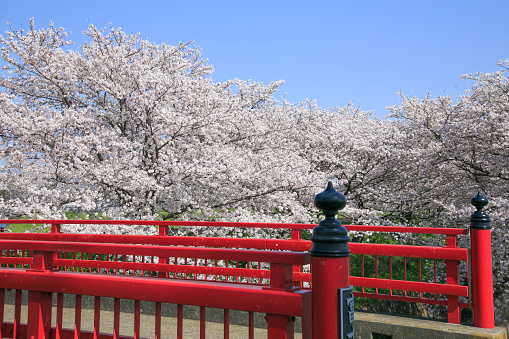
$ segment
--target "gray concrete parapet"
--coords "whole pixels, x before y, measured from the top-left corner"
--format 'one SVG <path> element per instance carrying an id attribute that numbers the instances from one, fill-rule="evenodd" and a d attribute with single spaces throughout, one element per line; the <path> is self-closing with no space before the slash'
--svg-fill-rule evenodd
<path id="1" fill-rule="evenodd" d="M 493 329 L 486 329 L 470 326 L 453 324 L 424 319 L 409 318 L 391 315 L 387 315 L 376 313 L 360 312 L 356 312 L 354 324 L 355 332 L 355 339 L 409 339 L 413 338 L 454 339 L 507 339 L 507 330 L 498 326 Z"/>

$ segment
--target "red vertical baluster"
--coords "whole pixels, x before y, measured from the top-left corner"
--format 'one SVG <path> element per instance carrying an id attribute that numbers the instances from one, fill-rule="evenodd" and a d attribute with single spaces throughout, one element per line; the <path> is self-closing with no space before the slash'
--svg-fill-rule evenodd
<path id="1" fill-rule="evenodd" d="M 34 291 L 28 291 L 28 304 L 27 327 L 27 338 L 39 338 L 41 339 L 50 337 L 51 324 L 52 300 L 52 294 L 48 292 Z"/>
<path id="2" fill-rule="evenodd" d="M 262 269 L 262 262 L 258 261 L 260 262 L 257 262 L 257 268 L 261 274 Z M 263 277 L 262 279 L 260 274 L 260 278 L 258 278 L 258 284 L 261 285 L 263 284 Z"/>
<path id="3" fill-rule="evenodd" d="M 79 339 L 81 332 L 81 314 L 82 296 L 80 295 L 76 295 L 75 306 L 75 318 L 74 335 L 74 339 Z"/>
<path id="4" fill-rule="evenodd" d="M 205 339 L 205 335 L 206 319 L 206 311 L 205 307 L 201 306 L 200 309 L 200 339 Z"/>
<path id="5" fill-rule="evenodd" d="M 22 291 L 18 289 L 17 289 L 15 293 L 15 303 L 14 322 L 13 337 L 14 339 L 18 339 L 20 336 L 20 327 L 21 309 L 22 295 Z"/>
<path id="6" fill-rule="evenodd" d="M 293 278 L 294 282 L 293 285 L 297 287 L 302 287 L 303 285 L 302 281 L 300 281 L 300 278 L 295 280 L 296 274 L 303 272 L 303 266 L 301 265 L 294 265 L 293 268 Z M 298 229 L 292 229 L 291 238 L 291 240 L 295 240 L 300 241 L 302 240 L 302 230 Z"/>
<path id="7" fill-rule="evenodd" d="M 75 260 L 76 260 L 76 253 L 75 251 L 72 255 L 72 259 Z M 72 269 L 73 272 L 76 271 L 76 266 L 74 263 Z"/>
<path id="8" fill-rule="evenodd" d="M 140 337 L 140 302 L 139 300 L 135 300 L 134 311 L 134 339 L 139 339 Z"/>
<path id="9" fill-rule="evenodd" d="M 198 265 L 198 258 L 194 258 L 194 266 L 197 267 Z M 199 271 L 195 271 L 194 275 L 194 279 L 197 280 L 198 278 L 198 274 L 197 272 Z"/>
<path id="10" fill-rule="evenodd" d="M 419 282 L 423 281 L 422 280 L 422 260 L 423 259 L 419 258 Z M 419 298 L 422 298 L 422 292 L 419 292 Z"/>
<path id="11" fill-rule="evenodd" d="M 177 307 L 177 339 L 183 339 L 183 306 L 182 304 L 178 304 Z"/>
<path id="12" fill-rule="evenodd" d="M 402 280 L 406 281 L 407 279 L 407 270 L 406 272 L 407 266 L 406 261 L 406 257 L 403 258 L 404 262 L 403 260 L 404 270 L 404 279 Z M 407 296 L 407 292 L 405 289 L 404 294 L 406 298 Z"/>
<path id="13" fill-rule="evenodd" d="M 436 285 L 437 281 L 437 266 L 436 259 L 432 260 L 434 261 L 434 282 Z M 438 296 L 435 292 L 435 300 L 438 299 Z"/>
<path id="14" fill-rule="evenodd" d="M 105 259 L 103 260 L 109 263 L 111 261 L 110 254 L 105 254 Z M 107 274 L 111 273 L 109 272 L 110 268 L 107 267 L 105 269 L 105 273 Z"/>
<path id="15" fill-rule="evenodd" d="M 51 227 L 51 233 L 61 233 L 61 224 L 52 224 Z"/>
<path id="16" fill-rule="evenodd" d="M 376 255 L 374 256 L 375 262 L 375 278 L 378 278 L 378 255 Z M 375 293 L 378 294 L 378 288 L 375 288 Z"/>
<path id="17" fill-rule="evenodd" d="M 4 338 L 5 335 L 3 330 L 4 320 L 4 313 L 5 293 L 5 288 L 0 288 L 0 338 Z M 0 251 L 0 257 L 2 254 L 0 249 Z"/>
<path id="18" fill-rule="evenodd" d="M 239 277 L 237 273 L 234 278 L 235 278 L 235 282 L 238 283 L 239 283 Z M 235 267 L 238 268 L 239 268 L 239 262 L 237 259 Z"/>
<path id="19" fill-rule="evenodd" d="M 224 339 L 229 339 L 229 328 L 230 314 L 229 309 L 224 309 Z"/>
<path id="20" fill-rule="evenodd" d="M 285 338 L 294 338 L 294 319 L 286 315 L 272 314 L 267 314 L 265 318 L 267 322 L 268 339 Z M 292 276 L 293 272 L 292 265 L 270 263 L 270 288 L 280 290 L 290 290 L 293 286 Z"/>
<path id="21" fill-rule="evenodd" d="M 119 298 L 115 298 L 114 301 L 114 324 L 113 335 L 113 339 L 119 339 L 120 335 L 119 333 L 120 323 L 120 300 Z"/>
<path id="22" fill-rule="evenodd" d="M 267 329 L 268 339 L 294 339 L 293 323 L 292 319 L 287 316 L 271 314 L 266 314 L 265 318 L 267 322 Z"/>
<path id="23" fill-rule="evenodd" d="M 361 254 L 361 277 L 364 277 L 365 276 L 364 267 L 364 254 Z M 363 293 L 365 292 L 364 287 L 361 287 L 362 294 Z"/>
<path id="24" fill-rule="evenodd" d="M 62 336 L 62 332 L 63 312 L 63 293 L 58 293 L 57 296 L 57 307 L 56 326 L 56 339 L 60 339 Z"/>
<path id="25" fill-rule="evenodd" d="M 218 265 L 218 260 L 216 259 L 214 259 L 214 267 L 216 267 L 217 269 Z M 213 280 L 217 281 L 217 274 L 214 275 L 215 279 Z"/>
<path id="26" fill-rule="evenodd" d="M 248 318 L 248 323 L 249 339 L 254 339 L 254 312 L 250 311 L 248 315 L 249 319 Z"/>
<path id="27" fill-rule="evenodd" d="M 155 339 L 161 339 L 161 302 L 156 302 L 155 305 Z"/>
<path id="28" fill-rule="evenodd" d="M 451 323 L 459 324 L 461 319 L 459 304 L 459 296 L 447 296 L 447 302 L 448 322 Z M 458 267 L 460 262 L 456 260 L 445 260 L 446 265 L 447 285 L 459 285 L 459 272 Z M 457 244 L 457 240 L 456 235 L 446 235 L 446 247 L 456 248 Z"/>
<path id="29" fill-rule="evenodd" d="M 93 338 L 95 339 L 99 339 L 100 331 L 100 296 L 95 296 L 94 315 L 94 319 Z"/>
<path id="30" fill-rule="evenodd" d="M 38 291 L 29 291 L 28 296 L 27 334 L 27 338 L 49 338 L 51 327 L 52 303 L 52 294 L 48 292 Z M 33 251 L 32 269 L 28 271 L 43 272 L 49 272 L 56 269 L 53 266 L 53 260 L 55 256 L 55 252 L 39 251 Z"/>
<path id="31" fill-rule="evenodd" d="M 389 279 L 392 280 L 392 256 L 390 256 L 389 259 Z M 390 289 L 390 295 L 393 295 L 393 291 L 394 290 Z"/>
<path id="32" fill-rule="evenodd" d="M 154 256 L 151 256 L 150 259 L 150 263 L 153 264 L 154 264 Z M 150 271 L 150 275 L 151 277 L 155 276 L 155 272 L 154 271 Z"/>

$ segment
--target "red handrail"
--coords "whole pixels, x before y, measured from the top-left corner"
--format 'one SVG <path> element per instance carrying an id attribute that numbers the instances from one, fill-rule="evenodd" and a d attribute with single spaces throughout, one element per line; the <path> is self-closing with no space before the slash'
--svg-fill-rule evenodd
<path id="1" fill-rule="evenodd" d="M 75 224 L 94 225 L 141 225 L 164 226 L 195 226 L 253 228 L 268 229 L 277 229 L 310 230 L 314 228 L 316 224 L 278 223 L 257 223 L 235 222 L 220 222 L 212 221 L 208 222 L 202 221 L 158 221 L 136 220 L 48 220 L 44 219 L 10 220 L 0 220 L 0 223 L 9 224 L 46 224 L 71 225 Z M 392 226 L 349 225 L 344 226 L 350 231 L 363 231 L 401 233 L 447 234 L 458 235 L 468 235 L 468 229 L 450 228 L 416 227 Z"/>
<path id="2" fill-rule="evenodd" d="M 293 266 L 293 285 L 308 289 L 312 274 L 302 270 L 302 266 L 309 264 L 309 256 L 301 256 L 290 259 L 292 254 L 279 251 L 308 252 L 312 242 L 302 239 L 301 230 L 312 230 L 316 224 L 266 223 L 175 221 L 99 220 L 0 220 L 0 223 L 13 224 L 45 224 L 52 225 L 52 233 L 3 233 L 0 242 L 0 248 L 27 251 L 39 250 L 58 251 L 79 251 L 83 253 L 105 253 L 120 255 L 129 252 L 133 255 L 160 256 L 160 264 L 134 263 L 91 262 L 93 260 L 63 259 L 55 258 L 55 266 L 73 266 L 78 267 L 86 262 L 93 268 L 115 269 L 170 272 L 177 269 L 176 264 L 171 264 L 165 258 L 178 256 L 190 258 L 197 257 L 215 258 L 224 254 L 237 262 L 250 260 L 242 250 L 231 249 L 279 250 L 254 259 L 269 263 L 276 257 L 289 259 L 285 263 Z M 361 277 L 351 276 L 350 282 L 362 289 L 353 295 L 373 298 L 446 305 L 449 313 L 449 322 L 459 323 L 460 317 L 459 308 L 470 308 L 469 303 L 459 302 L 459 297 L 469 297 L 469 287 L 459 285 L 458 266 L 460 261 L 469 262 L 468 250 L 457 247 L 456 239 L 457 235 L 469 235 L 469 229 L 418 227 L 347 225 L 346 228 L 351 231 L 433 234 L 447 236 L 447 244 L 443 247 L 361 243 L 349 243 L 351 253 L 362 257 L 363 272 Z M 271 229 L 292 229 L 292 239 L 215 238 L 167 235 L 171 226 L 233 227 Z M 60 225 L 77 225 L 78 224 L 116 225 L 151 225 L 159 227 L 159 236 L 90 234 L 60 234 Z M 378 270 L 378 256 L 410 258 L 419 258 L 419 281 L 408 281 L 406 275 L 406 267 L 403 280 L 394 279 L 391 271 L 389 279 L 380 277 Z M 200 269 L 205 274 L 234 275 L 233 269 L 226 267 L 214 269 L 189 266 L 178 271 L 187 274 L 200 274 Z M 433 260 L 435 267 L 435 282 L 421 281 L 421 258 Z M 244 269 L 237 267 L 237 273 L 242 272 L 245 277 L 270 278 L 270 272 L 259 268 L 255 270 L 248 268 Z M 447 267 L 447 283 L 436 282 L 436 270 L 437 260 L 444 260 Z M 376 277 L 364 276 L 364 256 L 371 256 L 375 258 Z M 9 265 L 19 264 L 30 265 L 30 258 L 4 257 L 0 261 Z M 423 297 L 423 293 L 435 293 L 435 298 Z M 393 294 L 393 290 L 405 290 L 404 295 Z M 447 300 L 437 299 L 437 294 L 445 295 Z M 390 290 L 390 294 L 381 293 L 379 289 Z M 410 295 L 405 291 L 416 292 L 420 296 Z M 371 288 L 376 292 L 367 292 L 364 288 Z M 28 242 L 32 245 L 21 244 Z"/>

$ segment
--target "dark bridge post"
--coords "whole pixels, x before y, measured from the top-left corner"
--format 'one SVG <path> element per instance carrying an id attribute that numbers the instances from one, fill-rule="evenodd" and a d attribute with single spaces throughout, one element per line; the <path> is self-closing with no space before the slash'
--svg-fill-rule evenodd
<path id="1" fill-rule="evenodd" d="M 493 286 L 492 269 L 491 232 L 490 218 L 488 214 L 482 210 L 488 203 L 488 199 L 479 194 L 470 201 L 478 209 L 471 215 L 470 222 L 471 260 L 472 294 L 472 304 L 474 320 L 474 326 L 484 328 L 495 328 L 494 317 Z"/>
<path id="2" fill-rule="evenodd" d="M 346 206 L 346 197 L 334 189 L 330 181 L 326 190 L 316 196 L 314 202 L 315 206 L 325 214 L 325 218 L 313 230 L 313 235 L 311 236 L 312 246 L 310 252 L 311 258 L 312 286 L 312 330 L 314 339 L 343 338 L 353 338 L 353 318 L 354 310 L 352 288 L 349 283 L 350 267 L 350 252 L 348 248 L 349 237 L 346 230 L 336 218 L 337 212 Z"/>

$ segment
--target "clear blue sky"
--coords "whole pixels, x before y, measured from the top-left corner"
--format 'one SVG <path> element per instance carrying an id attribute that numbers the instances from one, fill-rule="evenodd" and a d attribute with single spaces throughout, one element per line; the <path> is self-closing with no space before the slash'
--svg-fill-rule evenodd
<path id="1" fill-rule="evenodd" d="M 379 116 L 386 115 L 385 106 L 397 105 L 400 100 L 397 91 L 423 98 L 429 91 L 434 96 L 446 94 L 456 98 L 473 83 L 460 79 L 460 74 L 497 71 L 496 60 L 509 58 L 509 1 L 434 1 L 319 1 L 240 1 L 140 1 L 32 1 L 5 1 L 0 1 L 0 30 L 2 34 L 8 28 L 6 21 L 10 21 L 14 28 L 28 27 L 29 19 L 34 16 L 36 28 L 46 28 L 50 20 L 72 32 L 71 39 L 78 43 L 83 41 L 82 31 L 86 29 L 89 22 L 104 28 L 109 22 L 129 33 L 141 33 L 142 37 L 157 43 L 174 43 L 191 40 L 203 50 L 203 54 L 215 68 L 212 78 L 217 82 L 237 77 L 267 83 L 273 80 L 284 79 L 286 83 L 277 95 L 287 94 L 286 98 L 292 102 L 315 99 L 321 107 L 343 106 L 350 101 L 364 110 L 373 110 Z"/>

